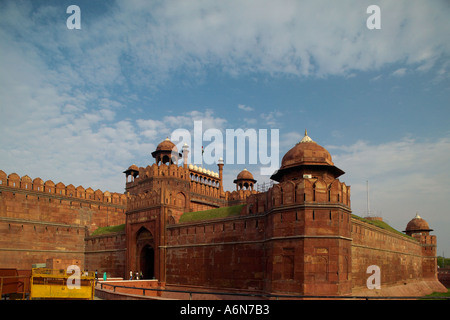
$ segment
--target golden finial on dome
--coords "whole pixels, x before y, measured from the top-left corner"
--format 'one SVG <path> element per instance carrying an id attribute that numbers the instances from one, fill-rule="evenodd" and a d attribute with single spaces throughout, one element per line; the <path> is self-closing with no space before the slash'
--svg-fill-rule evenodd
<path id="1" fill-rule="evenodd" d="M 300 142 L 301 143 L 309 142 L 313 142 L 313 141 L 307 134 L 307 129 L 305 129 L 305 135 Z"/>

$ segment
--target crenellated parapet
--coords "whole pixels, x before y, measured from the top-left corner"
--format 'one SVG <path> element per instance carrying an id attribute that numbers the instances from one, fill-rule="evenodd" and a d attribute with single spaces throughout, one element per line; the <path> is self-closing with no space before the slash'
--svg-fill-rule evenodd
<path id="1" fill-rule="evenodd" d="M 74 198 L 124 206 L 127 202 L 127 198 L 126 195 L 118 193 L 111 193 L 107 191 L 104 192 L 98 189 L 94 191 L 91 187 L 86 189 L 82 186 L 75 187 L 72 184 L 66 185 L 61 182 L 55 183 L 51 180 L 44 181 L 40 178 L 31 179 L 28 175 L 21 177 L 18 174 L 14 173 L 7 175 L 4 171 L 0 170 L 0 187 L 14 188 L 20 190 L 40 193 L 49 195 Z"/>
<path id="2" fill-rule="evenodd" d="M 146 167 L 139 167 L 139 168 L 135 165 L 130 166 L 124 173 L 126 174 L 126 182 L 127 188 L 136 185 L 145 180 L 149 178 L 156 177 L 167 177 L 183 179 L 187 180 L 189 175 L 188 174 L 188 170 L 182 167 L 175 164 L 162 164 L 158 165 L 155 163 Z"/>
<path id="3" fill-rule="evenodd" d="M 247 190 L 240 189 L 240 190 L 231 191 L 226 191 L 225 196 L 226 200 L 232 205 L 234 205 L 238 203 L 245 203 L 245 202 L 251 195 L 255 195 L 259 193 L 258 192 L 254 190 L 247 189 Z"/>
<path id="4" fill-rule="evenodd" d="M 337 179 L 327 182 L 323 179 L 311 178 L 306 178 L 298 180 L 284 181 L 278 184 L 273 185 L 267 192 L 261 193 L 254 192 L 249 195 L 247 201 L 249 205 L 248 213 L 262 213 L 273 208 L 285 205 L 304 204 L 338 204 L 350 208 L 350 187 Z"/>

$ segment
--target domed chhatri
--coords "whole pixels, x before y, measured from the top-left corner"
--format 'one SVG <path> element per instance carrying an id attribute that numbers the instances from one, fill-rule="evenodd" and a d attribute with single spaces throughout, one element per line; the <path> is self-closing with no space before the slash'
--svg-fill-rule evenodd
<path id="1" fill-rule="evenodd" d="M 280 169 L 272 175 L 271 179 L 281 182 L 284 176 L 294 171 L 294 170 L 303 174 L 305 170 L 297 170 L 304 168 L 306 171 L 317 168 L 322 168 L 326 167 L 333 175 L 336 179 L 345 172 L 336 167 L 333 162 L 330 153 L 323 147 L 318 144 L 309 137 L 305 129 L 305 134 L 301 141 L 299 142 L 283 156 Z"/>
<path id="2" fill-rule="evenodd" d="M 166 139 L 159 143 L 156 149 L 158 152 L 158 150 L 163 151 L 172 151 L 178 152 L 178 150 L 175 144 L 167 137 Z"/>
<path id="3" fill-rule="evenodd" d="M 130 170 L 139 171 L 139 168 L 134 164 L 132 165 L 127 169 Z"/>
<path id="4" fill-rule="evenodd" d="M 165 140 L 158 144 L 157 148 L 153 153 L 152 151 L 152 156 L 154 157 L 157 164 L 162 163 L 177 164 L 179 159 L 182 157 L 182 154 L 178 152 L 178 150 L 175 144 L 167 137 Z"/>
<path id="5" fill-rule="evenodd" d="M 332 161 L 330 153 L 326 149 L 319 145 L 315 142 L 307 135 L 307 131 L 305 129 L 305 135 L 299 143 L 298 143 L 284 155 L 283 160 L 282 158 L 281 168 L 286 168 L 296 166 L 300 164 L 316 164 L 335 165 Z"/>
<path id="6" fill-rule="evenodd" d="M 237 177 L 237 180 L 244 179 L 250 180 L 254 180 L 254 178 L 252 174 L 246 169 L 245 169 L 239 173 Z"/>
<path id="7" fill-rule="evenodd" d="M 251 173 L 246 169 L 242 170 L 237 176 L 237 178 L 233 181 L 236 185 L 236 190 L 244 189 L 245 187 L 245 190 L 253 190 L 254 185 L 256 181 Z"/>
<path id="8" fill-rule="evenodd" d="M 411 236 L 414 234 L 418 234 L 425 235 L 429 234 L 430 231 L 434 230 L 430 229 L 429 225 L 424 219 L 423 220 L 417 212 L 416 215 L 413 219 L 408 222 L 406 229 L 404 232 L 408 235 Z"/>
<path id="9" fill-rule="evenodd" d="M 128 169 L 123 172 L 124 173 L 126 174 L 126 178 L 127 182 L 128 182 L 134 181 L 134 180 L 139 174 L 139 168 L 134 164 L 128 168 Z M 131 177 L 131 181 L 129 179 L 129 177 Z"/>

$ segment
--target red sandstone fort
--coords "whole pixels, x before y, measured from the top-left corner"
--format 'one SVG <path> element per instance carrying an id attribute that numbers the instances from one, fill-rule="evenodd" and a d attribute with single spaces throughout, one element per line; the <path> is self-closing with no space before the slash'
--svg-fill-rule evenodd
<path id="1" fill-rule="evenodd" d="M 163 140 L 152 154 L 156 162 L 146 167 L 131 166 L 125 171 L 126 181 L 124 194 L 106 192 L 29 177 L 0 171 L 0 268 L 31 269 L 33 265 L 44 264 L 51 268 L 64 268 L 75 263 L 85 270 L 105 272 L 111 277 L 129 278 L 129 272 L 141 271 L 145 279 L 156 279 L 159 286 L 166 288 L 202 288 L 206 290 L 276 294 L 321 295 L 376 294 L 367 288 L 368 266 L 375 265 L 380 268 L 381 285 L 386 295 L 392 290 L 405 290 L 405 294 L 425 294 L 446 289 L 437 281 L 436 239 L 426 221 L 418 215 L 407 224 L 404 233 L 383 227 L 386 223 L 352 215 L 349 187 L 338 179 L 345 173 L 335 166 L 329 152 L 314 141 L 305 132 L 305 137 L 284 155 L 280 168 L 270 177 L 275 183 L 262 193 L 255 190 L 256 181 L 248 170 L 243 170 L 234 181 L 236 191 L 223 191 L 223 161 L 218 162 L 218 173 L 187 163 L 188 146 L 184 146 L 180 153 L 169 139 Z M 103 228 L 110 232 L 95 233 Z"/>

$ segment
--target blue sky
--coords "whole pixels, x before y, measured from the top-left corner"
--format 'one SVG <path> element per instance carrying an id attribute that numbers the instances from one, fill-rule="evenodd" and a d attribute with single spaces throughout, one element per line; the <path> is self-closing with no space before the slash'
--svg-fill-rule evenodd
<path id="1" fill-rule="evenodd" d="M 450 256 L 450 201 L 448 196 L 450 188 L 450 44 L 448 40 L 450 5 L 448 1 L 95 1 L 1 1 L 0 7 L 0 169 L 6 172 L 103 190 L 123 192 L 125 178 L 122 173 L 130 164 L 145 166 L 153 163 L 150 152 L 176 128 L 192 129 L 193 121 L 202 119 L 204 128 L 231 129 L 278 129 L 280 158 L 301 139 L 306 127 L 311 138 L 329 150 L 336 165 L 347 173 L 340 178 L 352 187 L 352 210 L 363 217 L 366 213 L 366 180 L 370 183 L 371 213 L 381 216 L 400 231 L 417 212 L 428 221 L 438 237 L 438 251 Z M 252 171 L 259 182 L 268 181 L 270 177 L 259 175 L 258 165 L 225 165 L 225 188 L 234 189 L 232 181 L 245 166 Z M 381 8 L 381 30 L 370 30 L 366 27 L 367 7 L 374 4 Z M 66 25 L 68 5 L 77 4 L 81 10 L 81 30 L 69 30 Z"/>

